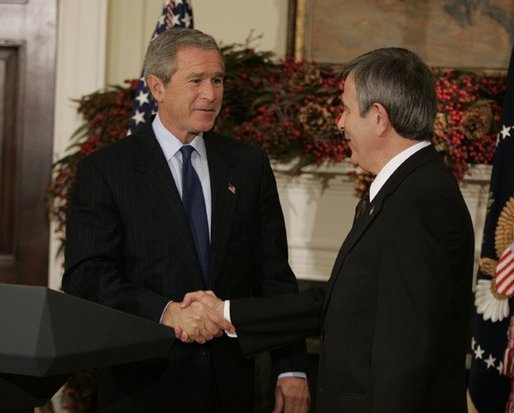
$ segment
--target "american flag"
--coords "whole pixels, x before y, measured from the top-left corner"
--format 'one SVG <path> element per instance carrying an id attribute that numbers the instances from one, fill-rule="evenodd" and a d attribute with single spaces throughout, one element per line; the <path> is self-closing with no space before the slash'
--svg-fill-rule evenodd
<path id="1" fill-rule="evenodd" d="M 152 36 L 152 40 L 160 34 L 174 27 L 189 28 L 193 28 L 193 17 L 191 5 L 191 0 L 169 0 L 164 4 L 161 16 L 158 21 L 154 32 Z M 157 105 L 153 99 L 144 79 L 143 74 L 141 74 L 136 91 L 131 115 L 130 126 L 127 134 L 129 135 L 135 132 L 144 126 L 149 119 L 157 112 Z"/>
<path id="2" fill-rule="evenodd" d="M 510 244 L 503 253 L 500 258 L 497 265 L 496 271 L 496 275 L 495 279 L 498 292 L 506 296 L 512 296 L 514 289 L 514 244 Z"/>
<path id="3" fill-rule="evenodd" d="M 469 392 L 471 400 L 479 413 L 514 412 L 513 372 L 512 367 L 514 358 L 514 301 L 510 285 L 509 266 L 505 266 L 509 259 L 514 236 L 512 229 L 514 225 L 514 51 L 513 49 L 508 73 L 506 91 L 503 106 L 503 127 L 498 136 L 497 146 L 494 159 L 490 187 L 490 200 L 484 228 L 480 267 L 477 275 L 478 281 L 475 294 L 475 311 L 472 329 L 472 360 L 469 378 Z"/>

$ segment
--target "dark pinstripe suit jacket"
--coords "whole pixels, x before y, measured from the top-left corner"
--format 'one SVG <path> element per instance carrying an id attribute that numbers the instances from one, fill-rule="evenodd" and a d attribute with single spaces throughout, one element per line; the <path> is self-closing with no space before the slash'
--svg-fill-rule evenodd
<path id="1" fill-rule="evenodd" d="M 469 344 L 469 319 L 474 248 L 473 228 L 467 208 L 455 180 L 433 147 L 426 147 L 407 159 L 386 182 L 372 202 L 368 213 L 357 220 L 340 249 L 326 289 L 307 290 L 299 294 L 264 300 L 256 298 L 231 301 L 231 315 L 243 348 L 247 354 L 269 348 L 296 338 L 321 332 L 321 341 L 316 413 L 412 413 L 416 412 L 461 413 L 466 412 L 465 381 L 465 354 Z"/>
<path id="2" fill-rule="evenodd" d="M 210 173 L 212 198 L 211 243 L 211 285 L 204 284 L 184 209 L 166 160 L 150 126 L 142 131 L 87 156 L 79 165 L 72 206 L 67 220 L 66 263 L 63 287 L 66 292 L 158 322 L 168 300 L 181 301 L 186 292 L 209 288 L 224 299 L 252 296 L 268 296 L 297 291 L 296 281 L 287 261 L 287 245 L 284 222 L 273 174 L 266 156 L 259 150 L 246 144 L 212 133 L 204 133 Z M 168 360 L 155 360 L 112 368 L 101 372 L 99 388 L 104 411 L 134 412 L 202 412 L 209 393 L 217 391 L 224 413 L 252 412 L 254 371 L 253 360 L 243 357 L 238 340 L 221 337 L 206 345 L 185 344 L 175 340 Z M 276 351 L 274 357 L 278 371 L 306 371 L 302 344 Z M 213 372 L 215 384 L 206 379 Z"/>

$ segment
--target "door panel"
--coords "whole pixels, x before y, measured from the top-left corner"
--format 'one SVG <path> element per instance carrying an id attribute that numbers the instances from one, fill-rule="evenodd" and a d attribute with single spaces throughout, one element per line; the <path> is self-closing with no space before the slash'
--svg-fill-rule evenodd
<path id="1" fill-rule="evenodd" d="M 49 229 L 45 199 L 45 190 L 49 180 L 52 154 L 57 10 L 57 0 L 0 0 L 0 282 L 37 285 L 47 285 Z"/>

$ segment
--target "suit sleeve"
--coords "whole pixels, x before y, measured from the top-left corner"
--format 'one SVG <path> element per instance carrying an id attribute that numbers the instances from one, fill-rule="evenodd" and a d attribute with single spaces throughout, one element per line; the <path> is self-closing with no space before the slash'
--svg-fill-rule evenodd
<path id="1" fill-rule="evenodd" d="M 247 298 L 231 300 L 230 306 L 232 322 L 235 326 L 243 353 L 249 357 L 260 352 L 279 348 L 307 337 L 319 334 L 320 326 L 320 319 L 324 296 L 324 288 L 318 287 L 295 294 L 290 294 L 268 298 Z M 283 353 L 283 349 L 276 353 Z"/>
<path id="2" fill-rule="evenodd" d="M 124 268 L 126 264 L 124 257 L 124 232 L 123 221 L 106 178 L 90 156 L 84 159 L 78 166 L 72 205 L 67 218 L 65 258 L 65 273 L 63 279 L 63 290 L 68 293 L 158 322 L 168 299 L 152 291 L 129 282 L 124 275 Z"/>
<path id="3" fill-rule="evenodd" d="M 276 182 L 267 157 L 262 153 L 262 178 L 260 188 L 259 221 L 260 222 L 257 246 L 257 254 L 261 257 L 260 262 L 261 267 L 256 274 L 261 274 L 262 278 L 254 282 L 254 296 L 271 297 L 285 294 L 298 293 L 296 278 L 288 263 L 288 251 L 285 224 L 277 190 Z M 277 373 L 292 371 L 306 371 L 307 367 L 305 340 L 299 340 L 297 335 L 282 344 L 288 344 L 287 348 L 278 349 L 270 353 Z"/>

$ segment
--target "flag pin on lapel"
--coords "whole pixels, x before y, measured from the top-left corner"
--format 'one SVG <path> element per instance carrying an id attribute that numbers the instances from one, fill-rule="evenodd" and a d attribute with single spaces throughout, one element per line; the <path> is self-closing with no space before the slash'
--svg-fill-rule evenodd
<path id="1" fill-rule="evenodd" d="M 233 184 L 229 183 L 228 185 L 228 189 L 234 196 L 236 193 L 236 188 Z"/>

